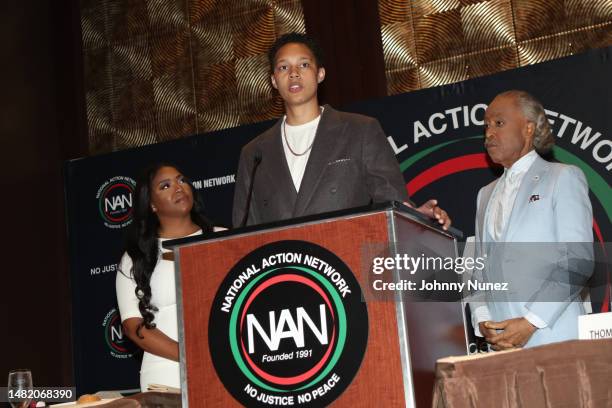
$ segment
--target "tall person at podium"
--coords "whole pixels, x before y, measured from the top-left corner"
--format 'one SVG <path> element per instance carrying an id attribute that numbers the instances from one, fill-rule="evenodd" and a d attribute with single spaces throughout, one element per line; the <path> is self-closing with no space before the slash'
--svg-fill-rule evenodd
<path id="1" fill-rule="evenodd" d="M 271 69 L 271 82 L 283 100 L 286 113 L 275 125 L 242 148 L 238 169 L 233 206 L 233 223 L 235 227 L 258 224 L 367 205 L 373 202 L 398 201 L 410 203 L 404 181 L 396 159 L 377 120 L 366 116 L 338 111 L 328 105 L 320 106 L 317 95 L 318 85 L 326 78 L 321 49 L 316 42 L 304 34 L 290 33 L 279 37 L 269 50 L 268 56 Z M 438 207 L 436 200 L 430 200 L 416 210 L 436 220 L 446 229 L 450 224 L 450 219 L 444 210 Z"/>
<path id="2" fill-rule="evenodd" d="M 201 204 L 192 186 L 178 169 L 172 165 L 158 164 L 147 169 L 136 182 L 133 225 L 127 240 L 126 251 L 121 260 L 116 278 L 116 290 L 119 309 L 125 334 L 137 345 L 145 351 L 140 372 L 140 383 L 142 391 L 146 391 L 149 384 L 157 384 L 180 388 L 178 333 L 173 261 L 168 257 L 172 252 L 164 253 L 161 244 L 164 240 L 209 233 L 214 229 L 211 223 L 203 216 Z"/>

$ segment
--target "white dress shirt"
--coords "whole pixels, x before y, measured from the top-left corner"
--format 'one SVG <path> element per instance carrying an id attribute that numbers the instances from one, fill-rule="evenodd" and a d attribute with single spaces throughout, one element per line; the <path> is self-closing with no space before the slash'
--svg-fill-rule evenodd
<path id="1" fill-rule="evenodd" d="M 503 235 L 505 230 L 521 183 L 525 175 L 537 157 L 537 155 L 534 149 L 518 160 L 509 169 L 504 169 L 504 173 L 500 178 L 492 194 L 489 204 L 489 214 L 490 218 L 487 224 L 488 231 L 495 241 L 499 241 Z"/>

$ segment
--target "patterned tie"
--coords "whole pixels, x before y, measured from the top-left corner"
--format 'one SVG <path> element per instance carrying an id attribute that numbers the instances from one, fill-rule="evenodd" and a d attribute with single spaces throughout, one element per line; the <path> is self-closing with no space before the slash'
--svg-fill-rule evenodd
<path id="1" fill-rule="evenodd" d="M 515 174 L 508 171 L 504 176 L 498 197 L 496 210 L 494 218 L 494 238 L 497 242 L 501 237 L 504 230 L 507 219 L 513 203 L 509 203 L 508 200 L 511 195 L 516 179 Z"/>

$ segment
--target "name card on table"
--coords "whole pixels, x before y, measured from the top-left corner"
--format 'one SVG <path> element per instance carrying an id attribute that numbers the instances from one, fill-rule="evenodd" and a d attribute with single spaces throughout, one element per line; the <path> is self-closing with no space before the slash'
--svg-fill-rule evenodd
<path id="1" fill-rule="evenodd" d="M 579 339 L 586 339 L 590 340 L 608 338 L 612 338 L 612 311 L 607 313 L 601 313 L 579 316 L 578 324 L 579 332 Z"/>

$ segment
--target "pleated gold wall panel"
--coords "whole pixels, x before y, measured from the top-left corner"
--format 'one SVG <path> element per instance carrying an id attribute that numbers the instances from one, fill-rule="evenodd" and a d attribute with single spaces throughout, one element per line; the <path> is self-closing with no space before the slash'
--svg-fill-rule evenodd
<path id="1" fill-rule="evenodd" d="M 266 51 L 277 36 L 290 31 L 304 31 L 304 20 L 300 0 L 81 0 L 81 7 L 87 112 L 91 153 L 106 152 L 259 121 L 279 116 L 282 112 L 282 104 L 269 85 Z"/>
<path id="2" fill-rule="evenodd" d="M 290 31 L 304 31 L 304 19 L 300 0 L 81 0 L 81 18 L 83 39 L 87 112 L 91 153 L 105 152 L 263 120 L 279 116 L 282 111 L 282 102 L 269 86 L 266 51 L 277 36 Z M 378 0 L 388 93 L 393 94 L 450 83 L 564 56 L 612 44 L 612 0 Z"/>
<path id="3" fill-rule="evenodd" d="M 379 9 L 388 94 L 394 94 L 446 84 L 569 55 L 590 49 L 612 45 L 612 0 L 424 0 L 407 1 L 401 0 L 379 0 Z"/>

